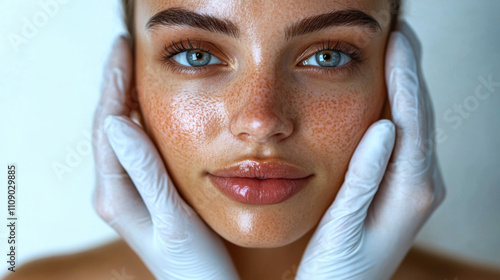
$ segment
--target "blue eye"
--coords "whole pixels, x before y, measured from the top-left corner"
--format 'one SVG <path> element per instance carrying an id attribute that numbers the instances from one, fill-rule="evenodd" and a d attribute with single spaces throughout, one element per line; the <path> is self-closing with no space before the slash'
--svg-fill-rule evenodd
<path id="1" fill-rule="evenodd" d="M 184 66 L 193 67 L 200 67 L 212 64 L 218 64 L 222 62 L 219 59 L 213 55 L 207 52 L 200 50 L 191 50 L 187 51 L 181 52 L 172 57 L 175 61 Z"/>
<path id="2" fill-rule="evenodd" d="M 301 65 L 308 65 L 324 67 L 337 67 L 342 66 L 348 63 L 352 60 L 349 56 L 341 52 L 332 50 L 324 50 L 318 52 L 311 56 L 307 59 L 302 62 Z"/>

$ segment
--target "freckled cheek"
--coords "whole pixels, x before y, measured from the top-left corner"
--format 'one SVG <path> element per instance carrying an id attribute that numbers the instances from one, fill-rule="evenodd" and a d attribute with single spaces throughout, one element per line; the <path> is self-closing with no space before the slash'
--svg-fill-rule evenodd
<path id="1" fill-rule="evenodd" d="M 370 105 L 371 98 L 366 93 L 358 92 L 351 92 L 348 94 L 330 94 L 330 96 L 315 99 L 309 104 L 304 122 L 306 131 L 310 138 L 312 148 L 321 155 L 329 154 L 329 158 L 335 155 L 334 158 L 350 156 L 356 145 L 366 129 L 374 120 L 375 110 Z"/>
<path id="2" fill-rule="evenodd" d="M 186 158 L 198 154 L 207 152 L 206 148 L 218 134 L 221 129 L 221 125 L 223 118 L 222 106 L 215 100 L 203 97 L 199 94 L 186 92 L 176 92 L 174 90 L 150 88 L 140 96 L 140 101 L 144 117 L 147 125 L 158 146 L 162 153 L 172 159 Z"/>

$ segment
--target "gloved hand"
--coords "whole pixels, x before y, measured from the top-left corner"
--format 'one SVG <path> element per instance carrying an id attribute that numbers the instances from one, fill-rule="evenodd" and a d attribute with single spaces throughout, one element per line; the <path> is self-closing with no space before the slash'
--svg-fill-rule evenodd
<path id="1" fill-rule="evenodd" d="M 94 207 L 99 215 L 122 236 L 143 261 L 157 279 L 217 279 L 239 279 L 228 253 L 219 236 L 205 225 L 195 211 L 186 204 L 178 194 L 167 173 L 161 158 L 154 145 L 142 129 L 127 117 L 131 109 L 127 100 L 131 86 L 132 72 L 132 64 L 131 51 L 126 39 L 121 37 L 115 43 L 106 69 L 101 99 L 94 117 L 94 154 L 96 169 L 96 187 L 94 191 Z"/>
<path id="2" fill-rule="evenodd" d="M 364 135 L 351 159 L 344 183 L 332 204 L 323 217 L 308 245 L 299 266 L 296 279 L 333 279 L 337 280 L 350 279 L 371 280 L 390 279 L 410 248 L 418 231 L 445 197 L 445 191 L 435 156 L 432 137 L 433 125 L 432 115 L 424 88 L 420 87 L 417 69 L 417 62 L 410 43 L 402 33 L 393 32 L 390 38 L 386 55 L 386 78 L 394 125 L 388 120 L 381 120 L 373 124 Z"/>

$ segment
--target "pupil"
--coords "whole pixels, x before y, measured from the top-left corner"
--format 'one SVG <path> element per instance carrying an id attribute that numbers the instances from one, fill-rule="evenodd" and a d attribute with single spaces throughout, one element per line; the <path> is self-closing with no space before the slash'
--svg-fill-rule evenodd
<path id="1" fill-rule="evenodd" d="M 335 67 L 340 63 L 341 57 L 340 53 L 339 52 L 329 51 L 322 51 L 324 52 L 317 53 L 316 58 L 318 64 L 322 66 L 331 67 Z"/>
<path id="2" fill-rule="evenodd" d="M 208 64 L 209 63 L 211 58 L 210 54 L 199 50 L 192 50 L 194 51 L 189 51 L 186 53 L 186 57 L 189 64 L 196 67 L 200 66 L 204 66 Z"/>

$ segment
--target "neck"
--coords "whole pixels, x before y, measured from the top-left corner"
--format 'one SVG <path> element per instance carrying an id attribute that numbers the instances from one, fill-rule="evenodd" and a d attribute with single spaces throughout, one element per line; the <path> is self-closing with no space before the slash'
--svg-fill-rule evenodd
<path id="1" fill-rule="evenodd" d="M 301 258 L 306 248 L 308 243 L 314 232 L 315 227 L 301 238 L 290 244 L 276 248 L 247 248 L 238 246 L 224 239 L 223 240 L 238 272 L 241 280 L 256 279 L 266 280 L 269 279 L 288 279 L 293 280 L 296 272 L 300 263 Z"/>

